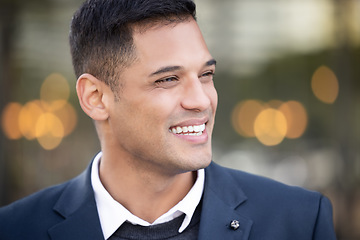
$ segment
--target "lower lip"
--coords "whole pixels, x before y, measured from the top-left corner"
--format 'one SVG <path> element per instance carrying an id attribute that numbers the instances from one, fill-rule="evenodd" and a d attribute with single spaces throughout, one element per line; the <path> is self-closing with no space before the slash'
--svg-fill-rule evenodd
<path id="1" fill-rule="evenodd" d="M 190 141 L 188 142 L 199 144 L 206 143 L 208 140 L 208 135 L 205 129 L 201 135 L 191 135 L 177 134 L 171 133 L 177 137 L 182 139 L 183 140 Z"/>

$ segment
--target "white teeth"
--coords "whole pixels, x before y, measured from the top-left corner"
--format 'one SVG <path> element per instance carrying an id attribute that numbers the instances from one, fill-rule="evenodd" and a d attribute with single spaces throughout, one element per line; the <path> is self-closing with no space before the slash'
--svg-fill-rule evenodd
<path id="1" fill-rule="evenodd" d="M 179 127 L 181 126 L 174 127 L 168 130 L 171 132 L 175 134 L 180 134 L 187 135 L 198 136 L 202 135 L 202 134 L 205 129 L 205 124 L 200 125 L 189 126 Z"/>
<path id="2" fill-rule="evenodd" d="M 183 131 L 181 127 L 176 127 L 177 134 L 178 133 L 182 133 Z"/>
<path id="3" fill-rule="evenodd" d="M 193 126 L 189 126 L 188 129 L 189 132 L 193 132 L 194 131 L 194 127 Z"/>
<path id="4" fill-rule="evenodd" d="M 200 126 L 194 126 L 193 129 L 194 127 L 194 132 L 199 132 L 200 130 Z"/>

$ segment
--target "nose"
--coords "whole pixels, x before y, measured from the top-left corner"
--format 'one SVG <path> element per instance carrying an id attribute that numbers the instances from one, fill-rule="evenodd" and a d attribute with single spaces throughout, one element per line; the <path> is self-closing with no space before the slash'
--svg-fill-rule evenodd
<path id="1" fill-rule="evenodd" d="M 208 88 L 214 88 L 213 84 L 207 83 L 202 83 L 198 77 L 194 77 L 190 79 L 188 79 L 187 83 L 184 87 L 183 96 L 181 103 L 182 107 L 187 110 L 198 111 L 196 112 L 201 112 L 209 108 L 211 104 L 210 94 L 211 90 L 211 89 Z"/>

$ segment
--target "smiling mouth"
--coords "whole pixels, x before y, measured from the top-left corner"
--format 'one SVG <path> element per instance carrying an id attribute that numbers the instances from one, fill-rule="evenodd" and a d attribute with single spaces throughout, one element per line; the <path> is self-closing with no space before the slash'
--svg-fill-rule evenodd
<path id="1" fill-rule="evenodd" d="M 198 136 L 202 135 L 204 130 L 205 130 L 205 123 L 200 125 L 187 126 L 179 127 L 181 126 L 171 127 L 169 130 L 169 132 L 171 132 L 175 134 L 182 135 L 187 135 Z"/>

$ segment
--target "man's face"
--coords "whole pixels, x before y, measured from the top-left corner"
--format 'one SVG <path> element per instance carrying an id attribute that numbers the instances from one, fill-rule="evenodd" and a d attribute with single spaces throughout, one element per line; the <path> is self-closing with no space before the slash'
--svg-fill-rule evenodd
<path id="1" fill-rule="evenodd" d="M 134 42 L 136 49 L 137 61 L 123 71 L 119 80 L 122 86 L 119 95 L 119 99 L 111 102 L 109 109 L 109 123 L 112 146 L 112 151 L 117 154 L 118 158 L 127 161 L 137 167 L 160 171 L 169 174 L 179 173 L 206 167 L 211 161 L 212 154 L 211 147 L 211 138 L 217 104 L 217 94 L 213 82 L 213 75 L 215 71 L 215 62 L 209 52 L 197 24 L 193 19 L 182 23 L 157 26 L 142 32 L 135 30 L 134 35 Z"/>

